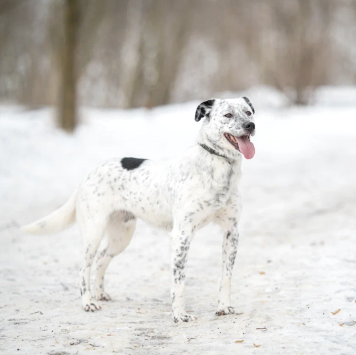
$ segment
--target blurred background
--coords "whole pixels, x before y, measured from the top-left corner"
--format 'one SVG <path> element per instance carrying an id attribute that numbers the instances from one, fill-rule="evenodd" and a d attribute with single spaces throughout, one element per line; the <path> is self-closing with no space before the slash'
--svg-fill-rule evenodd
<path id="1" fill-rule="evenodd" d="M 9 355 L 24 349 L 30 354 L 76 354 L 99 348 L 100 354 L 175 354 L 189 353 L 220 354 L 254 354 L 260 349 L 263 354 L 356 354 L 355 280 L 356 218 L 356 0 L 0 0 L 0 312 L 0 340 L 0 352 Z M 82 255 L 82 244 L 78 228 L 74 227 L 54 236 L 30 236 L 22 234 L 19 227 L 46 215 L 64 204 L 88 172 L 109 159 L 123 156 L 164 160 L 174 157 L 195 143 L 201 124 L 193 120 L 198 103 L 213 97 L 234 98 L 246 95 L 255 107 L 256 134 L 252 139 L 256 149 L 256 157 L 242 163 L 243 176 L 240 184 L 243 202 L 239 244 L 232 284 L 232 301 L 237 314 L 230 317 L 215 317 L 221 262 L 222 232 L 212 224 L 198 232 L 191 246 L 187 272 L 187 310 L 199 317 L 197 322 L 178 328 L 170 320 L 170 239 L 165 231 L 156 230 L 139 221 L 131 245 L 109 265 L 105 288 L 114 300 L 96 314 L 84 314 L 80 306 L 78 276 Z"/>
<path id="2" fill-rule="evenodd" d="M 286 96 L 287 103 L 305 105 L 314 103 L 313 90 L 324 85 L 356 85 L 356 0 L 350 0 L 150 0 L 0 0 L 0 100 L 17 103 L 32 108 L 51 105 L 58 107 L 58 119 L 62 127 L 69 131 L 73 130 L 76 123 L 76 106 L 87 106 L 118 108 L 151 107 L 210 97 L 225 91 L 241 91 L 257 85 L 266 85 L 276 88 Z"/>

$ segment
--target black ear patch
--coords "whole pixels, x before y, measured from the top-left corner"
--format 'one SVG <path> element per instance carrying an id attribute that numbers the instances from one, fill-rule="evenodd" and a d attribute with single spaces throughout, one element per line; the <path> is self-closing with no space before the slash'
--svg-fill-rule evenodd
<path id="1" fill-rule="evenodd" d="M 204 102 L 203 102 L 197 107 L 195 115 L 195 121 L 199 121 L 204 117 L 206 116 L 208 119 L 212 107 L 213 107 L 215 100 L 213 99 L 211 99 Z"/>
<path id="2" fill-rule="evenodd" d="M 146 159 L 141 159 L 128 157 L 122 159 L 121 162 L 122 167 L 127 170 L 133 170 L 139 167 Z"/>
<path id="3" fill-rule="evenodd" d="M 248 98 L 247 97 L 243 97 L 243 98 L 250 107 L 251 107 L 253 114 L 255 113 L 255 110 L 252 104 Z"/>

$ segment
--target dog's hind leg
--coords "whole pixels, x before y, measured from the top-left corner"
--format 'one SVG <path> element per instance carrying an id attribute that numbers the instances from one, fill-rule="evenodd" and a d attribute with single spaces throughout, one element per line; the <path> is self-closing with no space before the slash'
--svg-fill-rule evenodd
<path id="1" fill-rule="evenodd" d="M 97 300 L 109 301 L 110 297 L 104 290 L 104 278 L 106 270 L 109 264 L 114 257 L 122 252 L 129 244 L 132 238 L 136 224 L 136 220 L 134 216 L 125 212 L 120 212 L 112 215 L 109 220 L 107 227 L 107 233 L 108 235 L 107 244 L 103 251 L 97 256 L 96 265 L 95 295 Z"/>
<path id="2" fill-rule="evenodd" d="M 85 228 L 81 228 L 84 244 L 84 260 L 83 265 L 80 271 L 80 289 L 82 300 L 82 306 L 85 311 L 91 311 L 93 312 L 101 308 L 94 300 L 92 297 L 90 287 L 90 276 L 92 264 L 105 231 L 106 221 L 102 221 L 101 223 L 90 223 L 90 225 L 85 225 Z"/>

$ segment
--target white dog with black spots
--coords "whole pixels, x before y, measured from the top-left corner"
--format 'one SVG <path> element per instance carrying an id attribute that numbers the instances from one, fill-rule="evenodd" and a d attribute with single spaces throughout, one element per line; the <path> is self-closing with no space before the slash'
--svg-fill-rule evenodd
<path id="1" fill-rule="evenodd" d="M 194 315 L 186 314 L 184 301 L 185 271 L 190 244 L 196 231 L 213 221 L 221 226 L 224 232 L 222 276 L 220 285 L 218 306 L 216 314 L 220 316 L 235 313 L 230 301 L 230 287 L 238 240 L 238 223 L 242 205 L 238 187 L 238 183 L 241 176 L 241 164 L 243 156 L 247 159 L 252 159 L 256 151 L 249 137 L 255 133 L 254 115 L 255 111 L 250 101 L 245 97 L 234 99 L 211 99 L 200 104 L 196 110 L 195 121 L 202 121 L 197 143 L 180 156 L 166 162 L 158 162 L 144 159 L 126 158 L 112 160 L 88 174 L 66 204 L 48 216 L 23 228 L 24 232 L 36 234 L 46 234 L 60 231 L 76 221 L 79 226 L 84 242 L 84 259 L 80 274 L 80 287 L 83 310 L 93 312 L 101 308 L 96 300 L 110 300 L 109 296 L 104 290 L 104 274 L 111 260 L 128 246 L 134 233 L 137 218 L 170 232 L 172 249 L 171 267 L 172 277 L 172 310 L 174 322 L 187 322 L 195 319 Z M 90 288 L 90 276 L 92 265 L 101 241 L 107 233 L 107 245 L 97 257 L 95 290 L 93 295 Z"/>

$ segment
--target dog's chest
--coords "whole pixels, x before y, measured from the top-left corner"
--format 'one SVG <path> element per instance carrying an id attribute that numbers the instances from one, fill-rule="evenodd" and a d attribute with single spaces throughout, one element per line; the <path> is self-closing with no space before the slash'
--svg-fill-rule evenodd
<path id="1" fill-rule="evenodd" d="M 238 169 L 233 166 L 229 166 L 229 167 L 222 169 L 218 167 L 213 167 L 206 172 L 203 176 L 204 183 L 203 184 L 205 197 L 209 200 L 212 206 L 219 208 L 225 205 L 237 187 L 237 184 L 240 173 Z"/>

